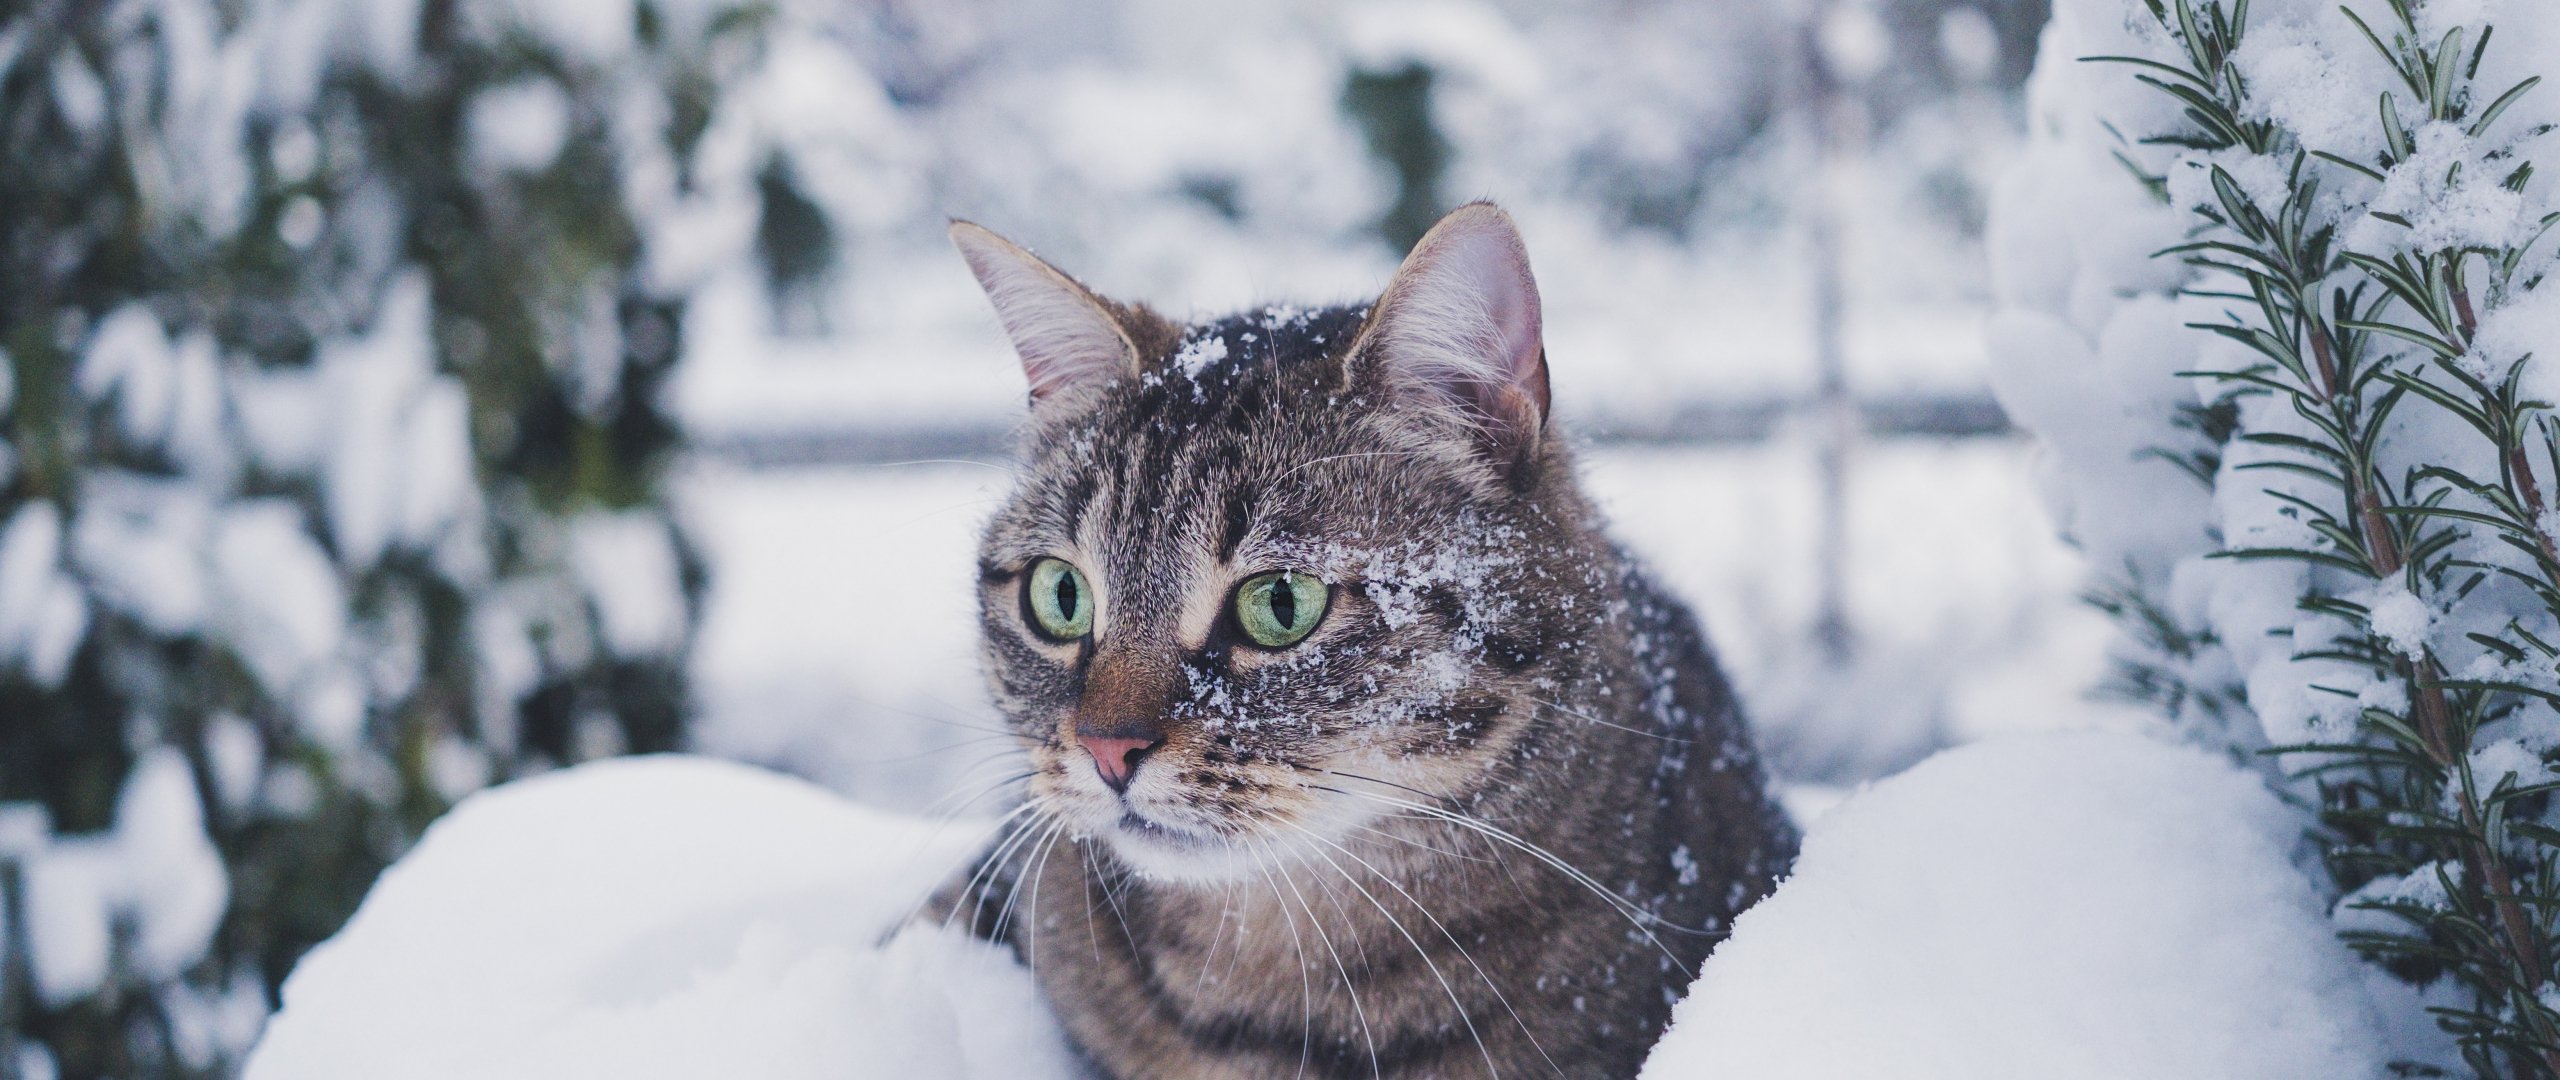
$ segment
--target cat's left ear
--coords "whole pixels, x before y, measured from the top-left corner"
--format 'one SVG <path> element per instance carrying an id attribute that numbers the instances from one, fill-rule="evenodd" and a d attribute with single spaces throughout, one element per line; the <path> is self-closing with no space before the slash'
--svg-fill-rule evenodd
<path id="1" fill-rule="evenodd" d="M 1374 369 L 1406 400 L 1453 417 L 1476 432 L 1496 464 L 1507 468 L 1525 459 L 1541 438 L 1549 405 L 1548 373 L 1543 347 L 1540 299 L 1523 242 L 1510 216 L 1490 202 L 1475 202 L 1448 213 L 1419 241 L 1382 293 L 1350 355 L 1353 364 Z"/>
<path id="2" fill-rule="evenodd" d="M 953 220 L 948 233 L 991 302 L 1022 363 L 1034 407 L 1062 391 L 1090 387 L 1138 373 L 1138 351 L 1112 304 L 1047 262 L 989 230 L 970 222 Z"/>

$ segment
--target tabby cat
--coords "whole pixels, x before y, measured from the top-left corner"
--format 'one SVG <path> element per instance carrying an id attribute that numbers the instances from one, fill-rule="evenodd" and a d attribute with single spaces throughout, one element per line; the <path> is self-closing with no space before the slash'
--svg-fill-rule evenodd
<path id="1" fill-rule="evenodd" d="M 956 222 L 951 232 L 1022 359 L 1032 400 L 1016 487 L 986 530 L 979 565 L 983 661 L 995 702 L 1028 754 L 1027 795 L 978 864 L 939 894 L 938 910 L 1019 953 L 1090 1065 L 1112 1078 L 1634 1076 L 1677 999 L 1735 913 L 1765 893 L 1793 855 L 1794 832 L 1770 800 L 1732 695 L 1689 612 L 1603 536 L 1549 415 L 1539 298 L 1518 233 L 1504 211 L 1478 202 L 1440 220 L 1372 304 L 1303 310 L 1279 305 L 1192 325 L 1103 297 L 988 230 Z"/>

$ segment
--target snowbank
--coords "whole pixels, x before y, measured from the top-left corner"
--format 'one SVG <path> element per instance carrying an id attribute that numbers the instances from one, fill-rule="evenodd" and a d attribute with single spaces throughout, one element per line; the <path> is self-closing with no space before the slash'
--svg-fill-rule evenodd
<path id="1" fill-rule="evenodd" d="M 976 842 L 975 830 L 871 813 L 800 782 L 709 759 L 658 757 L 603 762 L 475 795 L 429 830 L 418 848 L 383 876 L 347 928 L 304 960 L 284 987 L 285 1004 L 246 1067 L 246 1080 L 474 1080 L 739 1076 L 771 1080 L 1036 1080 L 1073 1075 L 1062 1043 L 1028 976 L 1005 953 L 950 932 L 906 933 L 884 948 L 874 945 Z"/>
<path id="2" fill-rule="evenodd" d="M 906 933 L 884 948 L 874 944 L 974 842 L 973 831 L 870 812 L 802 783 L 732 764 L 672 756 L 598 763 L 470 798 L 380 882 L 350 925 L 297 969 L 245 1080 L 757 1077 L 761 1080 L 1063 1080 L 1076 1072 L 1030 977 L 1003 952 L 948 932 Z M 1795 875 L 1715 953 L 1644 1074 L 1645 1080 L 2120 1078 L 2276 1080 L 2378 1076 L 2386 1058 L 2429 1051 L 2429 1032 L 2394 1029 L 2385 1019 L 2424 1015 L 2378 996 L 2406 993 L 2360 966 L 2337 942 L 2307 881 L 2288 861 L 2301 823 L 2252 778 L 2207 755 L 2123 734 L 2005 738 L 1946 753 L 1852 798 L 1814 824 Z"/>
<path id="3" fill-rule="evenodd" d="M 1734 937 L 1714 953 L 1643 1074 L 1644 1080 L 1843 1078 L 1994 1080 L 2000 1078 L 2310 1080 L 2381 1076 L 2384 1062 L 2427 1036 L 2389 1031 L 2383 1017 L 2420 1015 L 2405 1003 L 2385 1009 L 2377 996 L 2403 992 L 2363 967 L 2335 938 L 2307 879 L 2288 862 L 2302 823 L 2252 777 L 2202 753 L 2121 734 L 2075 733 L 1996 740 L 1948 752 L 1855 796 L 1813 825 L 1794 873 L 1775 895 L 1738 919 Z"/>

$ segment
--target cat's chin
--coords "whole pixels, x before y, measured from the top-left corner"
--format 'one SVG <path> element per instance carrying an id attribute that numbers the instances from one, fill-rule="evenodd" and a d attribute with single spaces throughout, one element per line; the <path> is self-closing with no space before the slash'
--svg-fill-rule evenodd
<path id="1" fill-rule="evenodd" d="M 1117 821 L 1093 830 L 1093 838 L 1103 842 L 1120 863 L 1144 878 L 1165 883 L 1208 886 L 1253 878 L 1259 865 L 1247 847 L 1229 840 L 1162 824 L 1132 812 L 1125 812 Z"/>

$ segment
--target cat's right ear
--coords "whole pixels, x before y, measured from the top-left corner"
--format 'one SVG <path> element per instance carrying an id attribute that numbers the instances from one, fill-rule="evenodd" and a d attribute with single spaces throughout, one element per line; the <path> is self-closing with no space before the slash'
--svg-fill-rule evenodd
<path id="1" fill-rule="evenodd" d="M 1022 363 L 1034 406 L 1060 392 L 1137 374 L 1138 350 L 1108 303 L 1069 276 L 1019 246 L 974 223 L 954 219 L 948 233 L 991 302 Z"/>

